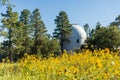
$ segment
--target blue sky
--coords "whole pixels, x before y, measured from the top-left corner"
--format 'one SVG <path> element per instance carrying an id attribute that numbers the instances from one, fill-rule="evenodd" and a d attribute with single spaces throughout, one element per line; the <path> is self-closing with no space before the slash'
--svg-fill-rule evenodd
<path id="1" fill-rule="evenodd" d="M 86 24 L 87 23 L 89 24 L 91 28 L 94 28 L 96 24 L 98 21 L 104 26 L 110 25 L 108 24 L 113 21 L 114 21 L 115 17 L 118 17 L 116 16 L 120 15 L 120 0 L 10 0 L 11 2 L 11 4 L 15 4 L 17 6 L 12 10 L 17 11 L 20 13 L 23 9 L 28 9 L 32 12 L 35 8 L 39 8 L 41 13 L 42 19 L 44 22 L 47 28 L 49 34 L 52 34 L 54 30 L 56 25 L 54 24 L 54 20 L 60 11 L 63 10 L 67 12 L 70 22 L 70 23 L 74 24 L 78 24 L 82 26 Z M 0 7 L 0 11 L 3 12 L 6 10 L 4 6 Z M 0 18 L 1 20 L 1 16 Z"/>

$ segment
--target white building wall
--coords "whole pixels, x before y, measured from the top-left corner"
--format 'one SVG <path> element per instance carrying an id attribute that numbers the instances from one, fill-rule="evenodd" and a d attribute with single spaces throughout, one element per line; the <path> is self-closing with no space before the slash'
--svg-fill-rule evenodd
<path id="1" fill-rule="evenodd" d="M 64 43 L 64 49 L 68 51 L 74 51 L 76 49 L 80 48 L 81 45 L 85 43 L 84 42 L 87 36 L 86 37 L 86 33 L 83 28 L 78 25 L 72 25 L 72 31 L 70 36 L 69 39 L 70 42 L 68 43 Z"/>

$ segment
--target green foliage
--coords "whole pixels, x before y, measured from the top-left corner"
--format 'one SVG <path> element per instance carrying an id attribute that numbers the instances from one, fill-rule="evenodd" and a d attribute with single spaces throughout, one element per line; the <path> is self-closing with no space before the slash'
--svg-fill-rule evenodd
<path id="1" fill-rule="evenodd" d="M 96 26 L 96 30 L 100 29 L 101 27 L 101 26 L 100 22 L 97 22 Z"/>
<path id="2" fill-rule="evenodd" d="M 87 36 L 90 36 L 90 28 L 88 24 L 85 24 L 84 27 L 84 29 L 87 34 Z"/>
<path id="3" fill-rule="evenodd" d="M 42 45 L 41 49 L 41 53 L 43 57 L 49 57 L 50 55 L 51 54 L 59 51 L 59 45 L 58 40 L 50 37 L 51 38 L 47 37 L 44 39 L 44 43 Z"/>
<path id="4" fill-rule="evenodd" d="M 59 39 L 62 53 L 63 51 L 63 42 L 68 41 L 68 38 L 70 34 L 72 29 L 71 26 L 71 25 L 69 21 L 67 13 L 65 11 L 61 11 L 61 13 L 60 11 L 58 17 L 57 15 L 55 20 L 56 28 L 53 34 L 55 38 Z"/>
<path id="5" fill-rule="evenodd" d="M 12 55 L 13 45 L 14 37 L 13 39 L 14 35 L 13 37 L 14 32 L 13 32 L 16 27 L 16 24 L 18 20 L 18 13 L 17 12 L 13 12 L 12 9 L 11 5 L 10 7 L 9 5 L 7 8 L 6 14 L 1 13 L 3 14 L 1 14 L 2 16 L 3 17 L 1 23 L 2 21 L 4 29 L 8 30 L 6 31 L 6 35 L 2 35 L 8 39 L 7 43 L 8 42 L 9 56 L 10 61 L 12 61 Z"/>
<path id="6" fill-rule="evenodd" d="M 21 22 L 19 21 L 16 23 L 17 27 L 12 31 L 14 32 L 13 36 L 14 40 L 13 43 L 14 41 L 13 45 L 15 45 L 14 49 L 14 53 L 19 54 L 23 51 L 24 51 L 24 46 L 23 45 L 25 37 L 24 38 L 24 34 L 23 30 L 24 32 L 23 26 L 24 28 L 24 24 Z"/>
<path id="7" fill-rule="evenodd" d="M 90 45 L 94 45 L 98 47 L 96 48 L 107 48 L 105 47 L 113 49 L 111 48 L 117 48 L 120 44 L 120 29 L 119 31 L 118 27 L 114 26 L 110 26 L 108 27 L 101 27 L 100 29 L 96 30 L 95 31 L 93 35 L 91 36 L 93 37 L 88 38 L 87 42 L 89 46 Z"/>
<path id="8" fill-rule="evenodd" d="M 21 23 L 22 27 L 21 27 L 21 31 L 22 31 L 21 37 L 23 38 L 23 40 L 22 39 L 23 43 L 22 44 L 24 46 L 24 50 L 23 50 L 24 53 L 30 52 L 30 44 L 29 42 L 31 38 L 30 38 L 31 33 L 33 32 L 31 30 L 33 30 L 31 29 L 30 22 L 31 19 L 30 19 L 30 15 L 32 14 L 30 12 L 28 9 L 24 9 L 21 13 L 20 17 L 19 17 L 19 21 L 23 23 Z M 23 24 L 23 25 L 22 25 Z"/>
<path id="9" fill-rule="evenodd" d="M 120 24 L 120 15 L 117 15 L 119 16 L 115 18 L 115 21 L 111 22 L 110 25 L 113 26 L 119 26 Z"/>
<path id="10" fill-rule="evenodd" d="M 34 42 L 31 52 L 32 50 L 32 53 L 37 54 L 44 53 L 41 51 L 43 47 L 46 47 L 42 44 L 44 44 L 46 40 L 45 39 L 46 33 L 47 31 L 45 26 L 42 20 L 41 19 L 40 13 L 38 8 L 37 8 L 32 12 L 31 19 L 31 24 L 33 27 L 33 31 L 34 29 L 33 34 L 34 35 L 33 38 Z"/>
<path id="11" fill-rule="evenodd" d="M 44 23 L 41 18 L 41 16 L 39 11 L 40 10 L 36 8 L 32 13 L 27 9 L 25 9 L 22 11 L 20 16 L 18 16 L 18 13 L 12 11 L 12 6 L 8 6 L 7 9 L 6 14 L 1 13 L 2 17 L 3 17 L 1 23 L 2 21 L 3 26 L 1 26 L 1 30 L 0 35 L 5 37 L 8 40 L 5 40 L 1 43 L 0 48 L 1 48 L 0 51 L 1 55 L 0 56 L 0 60 L 3 60 L 1 59 L 9 56 L 10 61 L 14 60 L 18 60 L 16 59 L 23 57 L 25 53 L 41 55 L 41 56 L 45 57 L 49 56 L 50 53 L 58 52 L 59 47 L 58 42 L 59 41 L 47 35 L 47 31 Z"/>
<path id="12" fill-rule="evenodd" d="M 17 60 L 17 58 L 23 57 L 24 54 L 27 53 L 40 55 L 44 57 L 48 57 L 51 53 L 59 52 L 58 51 L 60 47 L 61 50 L 63 54 L 63 50 L 64 42 L 69 42 L 68 38 L 71 33 L 72 29 L 67 13 L 64 11 L 60 11 L 58 15 L 54 21 L 55 21 L 56 27 L 54 30 L 53 37 L 50 37 L 47 33 L 46 27 L 43 21 L 42 21 L 39 9 L 37 8 L 31 13 L 28 9 L 24 9 L 21 13 L 19 17 L 18 12 L 14 12 L 11 5 L 9 5 L 5 14 L 3 13 L 1 13 L 2 17 L 1 23 L 4 25 L 0 26 L 1 31 L 0 32 L 0 36 L 2 36 L 6 38 L 7 39 L 3 41 L 0 46 L 0 61 L 2 60 L 1 58 L 4 58 L 9 56 L 10 61 L 14 59 L 12 59 L 13 57 Z M 85 23 L 84 28 L 88 36 L 88 38 L 86 41 L 88 45 L 92 45 L 92 47 L 96 46 L 98 48 L 118 48 L 116 47 L 120 46 L 120 32 L 119 28 L 120 22 L 120 15 L 117 17 L 116 17 L 115 21 L 110 24 L 111 26 L 105 27 L 101 26 L 100 22 L 97 23 L 95 29 L 92 29 L 90 32 L 90 28 L 88 24 L 86 24 Z M 7 0 L 0 0 L 0 4 L 1 3 L 4 5 Z M 116 26 L 113 26 L 114 25 Z"/>

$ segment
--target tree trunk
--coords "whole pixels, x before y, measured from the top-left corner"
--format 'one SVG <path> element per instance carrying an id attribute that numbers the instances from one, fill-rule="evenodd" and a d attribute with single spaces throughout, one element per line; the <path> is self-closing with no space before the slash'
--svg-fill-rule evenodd
<path id="1" fill-rule="evenodd" d="M 60 42 L 61 48 L 61 52 L 63 55 L 64 50 L 63 52 L 63 41 Z"/>
<path id="2" fill-rule="evenodd" d="M 27 51 L 27 37 L 25 40 L 25 54 Z"/>
<path id="3" fill-rule="evenodd" d="M 12 61 L 12 53 L 11 49 L 12 45 L 11 38 L 11 29 L 9 29 L 9 59 L 11 63 Z"/>
<path id="4" fill-rule="evenodd" d="M 62 55 L 64 51 L 62 50 L 64 50 L 63 47 L 64 46 L 63 43 L 63 37 L 61 32 L 61 42 L 60 40 L 61 51 Z"/>
<path id="5" fill-rule="evenodd" d="M 11 64 L 12 61 L 12 52 L 10 48 L 9 53 L 9 58 Z"/>
<path id="6" fill-rule="evenodd" d="M 25 25 L 25 31 L 26 29 L 25 34 L 25 49 L 24 53 L 27 53 L 27 29 Z"/>

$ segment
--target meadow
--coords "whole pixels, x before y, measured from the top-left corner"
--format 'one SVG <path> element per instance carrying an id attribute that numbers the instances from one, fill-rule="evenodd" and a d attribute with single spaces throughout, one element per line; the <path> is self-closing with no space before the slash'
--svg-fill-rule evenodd
<path id="1" fill-rule="evenodd" d="M 118 52 L 110 52 L 108 48 L 101 50 L 94 50 L 93 52 L 89 50 L 83 50 L 82 52 L 78 53 L 71 53 L 69 54 L 65 51 L 63 55 L 55 57 L 54 56 L 53 54 L 49 55 L 52 57 L 46 58 L 42 58 L 35 55 L 25 55 L 24 58 L 15 63 L 9 63 L 9 59 L 8 61 L 4 59 L 2 63 L 0 63 L 0 80 L 120 80 L 120 56 L 118 56 Z"/>

